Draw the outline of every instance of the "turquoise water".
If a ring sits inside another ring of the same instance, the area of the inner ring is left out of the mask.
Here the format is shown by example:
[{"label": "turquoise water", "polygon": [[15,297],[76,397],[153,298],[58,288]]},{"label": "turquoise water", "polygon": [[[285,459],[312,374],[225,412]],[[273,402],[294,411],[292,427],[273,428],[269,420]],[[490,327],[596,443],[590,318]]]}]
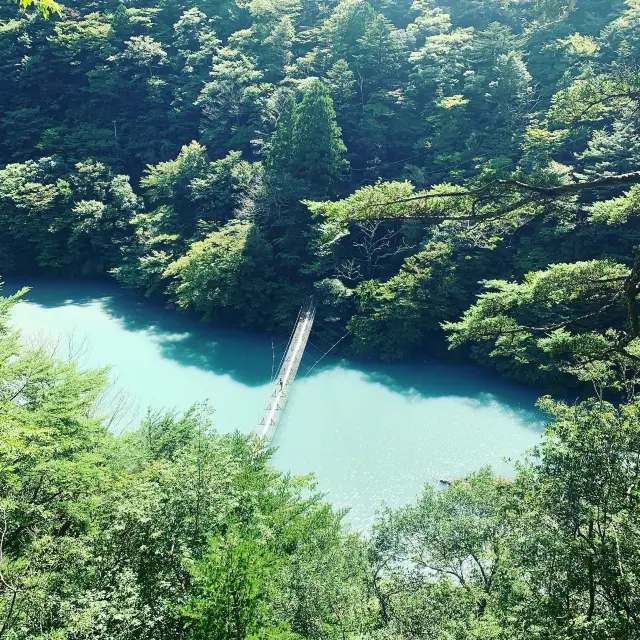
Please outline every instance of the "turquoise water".
[{"label": "turquoise water", "polygon": [[[328,357],[305,378],[303,366],[273,444],[278,447],[273,461],[280,469],[297,473],[315,473],[319,487],[337,507],[351,507],[348,519],[357,528],[368,526],[383,503],[396,507],[413,499],[425,483],[437,483],[440,478],[461,476],[487,463],[504,473],[510,473],[510,461],[537,442],[543,424],[540,414],[534,409],[535,393],[492,376],[485,370],[471,366],[425,363],[387,365],[346,361]],[[215,408],[214,421],[220,431],[240,430],[248,433],[256,425],[269,388],[274,352],[277,364],[287,336],[272,337],[212,327],[139,299],[110,283],[27,280],[21,283],[32,287],[25,301],[15,306],[11,322],[22,330],[25,340],[47,341],[62,354],[72,349],[83,365],[110,366],[116,392],[111,392],[110,406],[119,407],[119,418],[111,427],[119,431],[135,424],[148,406],[185,408],[205,399]],[[309,367],[321,355],[309,346],[304,363]],[[8,282],[2,291],[15,292],[17,284]]]}]

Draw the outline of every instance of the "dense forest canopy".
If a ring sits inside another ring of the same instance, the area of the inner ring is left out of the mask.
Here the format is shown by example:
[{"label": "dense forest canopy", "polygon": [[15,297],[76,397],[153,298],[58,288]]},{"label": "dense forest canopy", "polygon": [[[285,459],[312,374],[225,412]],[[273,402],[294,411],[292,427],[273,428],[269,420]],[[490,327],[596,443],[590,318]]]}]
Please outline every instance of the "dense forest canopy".
[{"label": "dense forest canopy", "polygon": [[[230,0],[192,4],[97,0],[50,10],[46,20],[39,11],[2,4],[0,38],[0,272],[96,276],[111,274],[124,284],[202,315],[254,327],[288,326],[303,295],[316,291],[324,325],[350,338],[342,344],[352,353],[392,360],[422,353],[446,354],[448,344],[511,377],[558,390],[574,384],[585,360],[632,357],[634,335],[619,349],[627,325],[622,290],[639,240],[635,216],[639,204],[640,6],[636,0],[554,2],[473,0]],[[574,287],[572,283],[596,273],[607,283]],[[558,306],[543,297],[557,284]]]},{"label": "dense forest canopy", "polygon": [[540,445],[507,481],[484,469],[441,490],[428,487],[412,505],[383,512],[368,535],[351,534],[308,478],[289,478],[269,466],[269,453],[250,437],[216,434],[206,406],[183,413],[150,413],[137,430],[117,438],[108,430],[110,412],[102,400],[108,374],[59,361],[44,347],[23,345],[7,319],[18,297],[0,299],[0,638],[14,640],[148,639],[595,640],[640,638],[640,401],[635,397],[640,367],[640,226],[640,2],[636,0],[352,0],[86,0],[0,3],[0,274],[106,277],[206,318],[261,328],[289,326],[303,296],[315,292],[322,324],[354,354],[391,360],[453,351],[514,378],[556,391],[574,387],[583,400],[571,406],[545,397],[539,402],[551,420]]}]

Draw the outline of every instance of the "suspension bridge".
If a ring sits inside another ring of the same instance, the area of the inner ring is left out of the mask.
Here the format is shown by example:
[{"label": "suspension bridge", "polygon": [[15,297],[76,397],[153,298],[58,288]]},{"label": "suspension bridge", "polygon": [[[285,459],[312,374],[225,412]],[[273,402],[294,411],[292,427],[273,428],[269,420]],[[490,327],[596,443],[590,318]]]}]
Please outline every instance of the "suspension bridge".
[{"label": "suspension bridge", "polygon": [[268,444],[273,438],[283,413],[310,335],[316,314],[316,303],[311,297],[301,308],[293,331],[291,335],[283,358],[273,381],[272,386],[256,430],[257,436],[264,442]]}]

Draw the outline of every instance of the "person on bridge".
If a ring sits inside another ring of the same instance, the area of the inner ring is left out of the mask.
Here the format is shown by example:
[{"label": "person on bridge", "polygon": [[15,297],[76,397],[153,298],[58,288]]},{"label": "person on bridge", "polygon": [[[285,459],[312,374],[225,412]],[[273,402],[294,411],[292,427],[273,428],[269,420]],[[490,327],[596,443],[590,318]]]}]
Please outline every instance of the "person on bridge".
[{"label": "person on bridge", "polygon": [[279,380],[280,389],[280,393],[282,393],[283,389],[283,382],[281,377]]}]

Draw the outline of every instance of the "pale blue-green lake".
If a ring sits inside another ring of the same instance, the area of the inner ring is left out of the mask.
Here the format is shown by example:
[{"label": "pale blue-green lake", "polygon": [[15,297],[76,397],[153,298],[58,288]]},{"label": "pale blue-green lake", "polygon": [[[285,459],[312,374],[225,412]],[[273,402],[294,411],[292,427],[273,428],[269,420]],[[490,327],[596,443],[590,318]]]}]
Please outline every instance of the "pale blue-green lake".
[{"label": "pale blue-green lake", "polygon": [[[538,441],[544,420],[534,407],[535,392],[504,381],[477,367],[423,362],[389,365],[348,361],[328,356],[307,376],[302,366],[273,444],[278,448],[273,461],[278,468],[298,474],[315,473],[319,487],[336,507],[351,507],[348,520],[356,528],[368,527],[381,505],[399,506],[416,497],[424,483],[438,483],[440,478],[458,477],[487,464],[508,475],[512,461]],[[110,283],[24,279],[19,282],[33,288],[13,310],[12,323],[22,331],[25,340],[44,340],[66,354],[71,346],[81,363],[89,367],[110,365],[115,387],[126,393],[114,394],[113,404],[122,409],[113,429],[134,427],[148,407],[184,408],[206,399],[215,409],[214,419],[217,430],[251,432],[257,422],[269,388],[273,357],[271,336],[212,327],[141,299]],[[309,346],[304,360],[306,368],[318,359],[320,352]],[[274,337],[277,362],[287,338]],[[2,292],[15,292],[19,283],[8,281]]]}]

